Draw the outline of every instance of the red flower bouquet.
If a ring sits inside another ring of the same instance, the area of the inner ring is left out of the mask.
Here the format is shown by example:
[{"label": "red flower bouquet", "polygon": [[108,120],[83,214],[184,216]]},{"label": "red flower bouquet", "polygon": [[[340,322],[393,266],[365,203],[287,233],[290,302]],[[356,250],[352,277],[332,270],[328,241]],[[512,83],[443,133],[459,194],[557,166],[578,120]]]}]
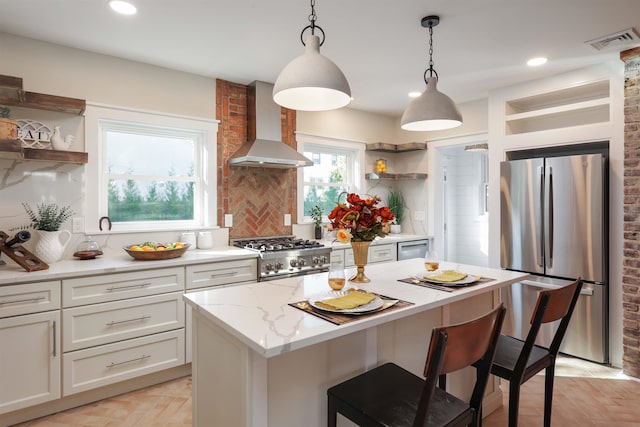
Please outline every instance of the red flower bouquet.
[{"label": "red flower bouquet", "polygon": [[[336,232],[337,240],[342,243],[372,241],[377,237],[385,237],[389,232],[390,225],[394,219],[392,211],[387,207],[378,205],[382,200],[377,196],[362,198],[354,193],[341,193],[338,199],[337,205],[328,216],[329,221]],[[341,197],[346,194],[346,202],[340,202]]]}]

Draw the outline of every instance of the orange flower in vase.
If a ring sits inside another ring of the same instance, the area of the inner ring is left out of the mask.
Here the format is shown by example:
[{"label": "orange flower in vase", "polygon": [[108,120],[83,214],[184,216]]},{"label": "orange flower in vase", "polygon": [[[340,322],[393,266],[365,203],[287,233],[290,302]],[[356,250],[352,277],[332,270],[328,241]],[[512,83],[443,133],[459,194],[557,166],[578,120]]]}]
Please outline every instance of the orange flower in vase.
[{"label": "orange flower in vase", "polygon": [[[348,280],[356,282],[367,282],[371,281],[364,274],[364,267],[367,263],[369,243],[377,237],[384,237],[389,233],[390,225],[394,219],[392,211],[387,207],[378,205],[382,200],[376,196],[362,198],[354,193],[340,193],[337,205],[327,217],[336,233],[337,240],[342,243],[351,243],[354,251],[354,258],[358,273]],[[343,195],[347,195],[345,203],[340,201]]]}]

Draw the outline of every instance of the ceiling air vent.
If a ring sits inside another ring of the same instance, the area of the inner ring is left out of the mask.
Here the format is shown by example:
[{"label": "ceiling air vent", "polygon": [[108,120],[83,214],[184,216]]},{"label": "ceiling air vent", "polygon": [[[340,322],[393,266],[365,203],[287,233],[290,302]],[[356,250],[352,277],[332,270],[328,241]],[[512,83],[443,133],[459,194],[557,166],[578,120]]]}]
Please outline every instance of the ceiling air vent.
[{"label": "ceiling air vent", "polygon": [[640,38],[637,32],[632,27],[615,33],[585,42],[585,43],[590,45],[597,50],[614,49],[634,44],[640,44]]}]

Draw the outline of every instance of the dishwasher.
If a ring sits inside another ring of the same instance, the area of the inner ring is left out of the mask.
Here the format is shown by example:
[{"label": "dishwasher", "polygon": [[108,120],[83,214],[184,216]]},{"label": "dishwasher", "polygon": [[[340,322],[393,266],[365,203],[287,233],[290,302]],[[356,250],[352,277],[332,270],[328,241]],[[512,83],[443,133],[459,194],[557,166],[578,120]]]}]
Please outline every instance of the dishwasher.
[{"label": "dishwasher", "polygon": [[406,241],[402,242],[398,242],[397,253],[398,260],[402,260],[416,258],[424,258],[426,253],[429,248],[429,239],[421,239],[423,240]]}]

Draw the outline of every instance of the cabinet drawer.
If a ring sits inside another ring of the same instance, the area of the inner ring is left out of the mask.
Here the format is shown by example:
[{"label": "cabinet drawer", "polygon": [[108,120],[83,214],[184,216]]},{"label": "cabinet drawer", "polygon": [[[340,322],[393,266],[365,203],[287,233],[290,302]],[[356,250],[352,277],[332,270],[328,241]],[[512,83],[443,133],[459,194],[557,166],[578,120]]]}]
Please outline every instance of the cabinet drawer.
[{"label": "cabinet drawer", "polygon": [[241,260],[186,266],[186,289],[193,289],[203,287],[216,286],[242,282],[251,282],[257,280],[257,259]]},{"label": "cabinet drawer", "polygon": [[369,256],[368,263],[374,263],[396,261],[397,259],[397,245],[384,244],[386,245],[370,246],[369,251],[368,258]]},{"label": "cabinet drawer", "polygon": [[66,396],[133,378],[184,364],[184,330],[182,329],[107,345],[63,354],[63,367],[65,374],[63,380],[63,395]]},{"label": "cabinet drawer", "polygon": [[68,307],[119,300],[130,298],[184,290],[184,268],[170,268],[104,275],[70,279],[62,281],[63,306]]},{"label": "cabinet drawer", "polygon": [[63,348],[64,352],[100,345],[184,327],[185,321],[185,305],[182,299],[182,293],[171,293],[128,300],[64,309],[63,314],[64,331],[63,336]]},{"label": "cabinet drawer", "polygon": [[27,284],[0,286],[0,318],[32,313],[42,312],[50,310],[59,309],[61,304],[60,291],[60,281],[49,281]]}]

